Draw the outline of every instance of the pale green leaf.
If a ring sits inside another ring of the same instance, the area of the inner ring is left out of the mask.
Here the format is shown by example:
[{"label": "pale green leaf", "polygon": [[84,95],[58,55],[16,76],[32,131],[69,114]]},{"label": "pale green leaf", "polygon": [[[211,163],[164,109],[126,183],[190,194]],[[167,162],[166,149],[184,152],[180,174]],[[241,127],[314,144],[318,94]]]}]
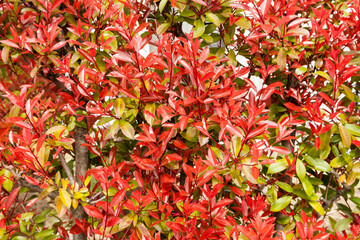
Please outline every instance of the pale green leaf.
[{"label": "pale green leaf", "polygon": [[305,178],[306,174],[306,169],[303,163],[298,158],[296,161],[296,171],[297,175],[301,181],[302,180]]},{"label": "pale green leaf", "polygon": [[220,24],[220,21],[218,17],[213,13],[209,12],[205,13],[205,14],[210,20],[212,22],[217,26],[221,25]]},{"label": "pale green leaf", "polygon": [[335,225],[335,229],[333,230],[340,232],[345,231],[343,230],[348,229],[349,226],[352,221],[352,219],[348,218],[344,218],[346,219],[342,219],[338,221],[337,222]]},{"label": "pale green leaf", "polygon": [[135,131],[132,125],[124,120],[120,120],[119,125],[122,132],[125,136],[131,139],[134,139]]},{"label": "pale green leaf", "polygon": [[195,28],[194,29],[194,33],[193,38],[196,38],[201,36],[205,31],[205,27],[204,22],[199,19],[195,21],[194,24]]},{"label": "pale green leaf", "polygon": [[159,10],[161,14],[165,6],[168,1],[169,0],[161,0],[159,4]]},{"label": "pale green leaf", "polygon": [[292,193],[293,192],[293,188],[288,184],[284,182],[276,181],[275,184],[285,191],[288,192]]},{"label": "pale green leaf", "polygon": [[309,177],[306,177],[301,180],[301,181],[305,192],[307,196],[311,196],[313,193],[313,187],[308,178]]},{"label": "pale green leaf", "polygon": [[269,174],[278,173],[284,170],[288,167],[288,165],[285,159],[282,159],[278,160],[274,163],[270,164],[269,169],[268,167],[268,171],[267,173]]},{"label": "pale green leaf", "polygon": [[346,124],[345,127],[352,135],[360,137],[360,126],[359,126],[355,124]]},{"label": "pale green leaf", "polygon": [[326,161],[319,158],[313,158],[310,156],[304,156],[304,159],[315,169],[320,171],[329,172],[331,171],[331,167],[330,166]]}]

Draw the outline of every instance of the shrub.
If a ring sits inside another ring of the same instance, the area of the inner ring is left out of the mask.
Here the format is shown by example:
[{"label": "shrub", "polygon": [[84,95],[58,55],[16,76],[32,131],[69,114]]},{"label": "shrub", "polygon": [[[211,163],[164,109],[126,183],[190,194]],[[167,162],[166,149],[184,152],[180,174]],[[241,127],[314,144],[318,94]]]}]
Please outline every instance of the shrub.
[{"label": "shrub", "polygon": [[[100,1],[90,0],[5,0],[0,3],[0,28],[1,62],[0,147],[1,151],[0,234],[1,239],[176,239],[356,239],[360,229],[360,200],[358,184],[360,176],[359,51],[360,1],[264,0],[170,0],[153,1],[115,0]],[[37,207],[49,203],[48,208]]]}]

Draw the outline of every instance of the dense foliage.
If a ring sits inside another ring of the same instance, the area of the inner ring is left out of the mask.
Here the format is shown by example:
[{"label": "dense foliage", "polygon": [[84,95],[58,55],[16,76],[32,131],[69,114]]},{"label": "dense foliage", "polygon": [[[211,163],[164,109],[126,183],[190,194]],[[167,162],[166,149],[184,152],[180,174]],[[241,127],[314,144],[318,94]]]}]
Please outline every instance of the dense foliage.
[{"label": "dense foliage", "polygon": [[360,177],[360,80],[358,76],[360,59],[360,0],[160,0],[2,0],[0,4],[0,185],[0,238],[17,240],[28,239],[247,239],[356,239],[360,230],[360,200],[358,185]]}]

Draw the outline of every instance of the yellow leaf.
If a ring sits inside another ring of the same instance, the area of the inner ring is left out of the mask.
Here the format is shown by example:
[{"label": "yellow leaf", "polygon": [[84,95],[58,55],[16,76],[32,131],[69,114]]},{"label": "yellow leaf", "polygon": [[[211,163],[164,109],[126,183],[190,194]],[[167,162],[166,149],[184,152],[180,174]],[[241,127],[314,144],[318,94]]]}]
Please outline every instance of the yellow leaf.
[{"label": "yellow leaf", "polygon": [[340,176],[338,180],[338,181],[340,184],[344,182],[346,179],[346,175],[344,174]]},{"label": "yellow leaf", "polygon": [[66,189],[69,183],[69,180],[64,178],[61,179],[62,184],[62,188]]},{"label": "yellow leaf", "polygon": [[77,202],[79,201],[75,199],[72,201],[72,205],[75,210],[77,207],[79,202]]},{"label": "yellow leaf", "polygon": [[119,99],[116,99],[114,106],[114,110],[117,117],[119,118],[123,115],[125,108],[125,104],[122,98],[117,98]]},{"label": "yellow leaf", "polygon": [[346,148],[350,148],[351,144],[351,136],[349,132],[344,126],[340,124],[339,127],[340,133],[342,140],[343,143]]},{"label": "yellow leaf", "polygon": [[324,209],[323,208],[319,202],[315,201],[309,201],[309,203],[312,207],[314,209],[321,215],[324,215],[325,213]]},{"label": "yellow leaf", "polygon": [[55,175],[55,181],[58,186],[60,183],[61,176],[59,170]]},{"label": "yellow leaf", "polygon": [[355,101],[355,96],[351,89],[347,86],[343,84],[339,87],[342,88],[344,91],[345,95],[349,100],[354,101]]},{"label": "yellow leaf", "polygon": [[59,189],[59,193],[61,200],[66,207],[69,208],[71,207],[71,198],[69,194],[65,189],[61,188]]},{"label": "yellow leaf", "polygon": [[42,145],[37,153],[37,158],[38,160],[40,165],[43,166],[45,165],[46,159],[45,155],[46,153],[45,145]]}]

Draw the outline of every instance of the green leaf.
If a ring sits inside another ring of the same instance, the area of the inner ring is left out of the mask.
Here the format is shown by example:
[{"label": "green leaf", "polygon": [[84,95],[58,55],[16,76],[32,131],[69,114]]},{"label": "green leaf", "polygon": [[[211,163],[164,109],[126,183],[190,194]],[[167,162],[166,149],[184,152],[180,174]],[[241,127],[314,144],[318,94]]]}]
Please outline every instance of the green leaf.
[{"label": "green leaf", "polygon": [[360,208],[360,198],[356,197],[350,197],[350,200],[357,205],[358,208]]},{"label": "green leaf", "polygon": [[52,229],[48,229],[44,230],[40,232],[35,235],[35,239],[43,239],[53,234],[54,232],[54,230]]},{"label": "green leaf", "polygon": [[306,194],[306,195],[310,197],[313,193],[313,187],[308,178],[309,177],[304,177],[306,178],[303,178],[301,182],[302,182],[303,187]]},{"label": "green leaf", "polygon": [[106,123],[115,119],[112,117],[102,117],[100,118],[99,118],[98,122],[95,124],[98,126],[104,125]]},{"label": "green leaf", "polygon": [[333,230],[340,232],[341,232],[348,228],[350,224],[353,221],[349,218],[344,218],[346,219],[342,219],[335,224],[335,229]]},{"label": "green leaf", "polygon": [[123,134],[127,137],[131,139],[134,139],[135,132],[133,126],[129,123],[124,120],[120,120],[119,123],[120,128]]},{"label": "green leaf", "polygon": [[297,175],[301,181],[305,178],[306,173],[306,169],[303,163],[298,158],[296,161],[296,171]]},{"label": "green leaf", "polygon": [[207,43],[212,43],[213,42],[213,38],[209,35],[207,34],[203,34],[202,37],[205,41]]},{"label": "green leaf", "polygon": [[159,10],[161,14],[165,6],[168,1],[169,0],[161,0],[159,4]]},{"label": "green leaf", "polygon": [[327,159],[327,158],[331,151],[331,148],[328,144],[327,148],[326,148],[323,150],[321,152],[319,157],[324,160]]},{"label": "green leaf", "polygon": [[171,24],[170,22],[166,22],[164,23],[163,23],[159,26],[158,27],[156,30],[157,35],[158,34],[162,34],[166,32],[167,30],[171,25]]},{"label": "green leaf", "polygon": [[278,53],[277,60],[277,65],[278,65],[280,70],[282,71],[285,68],[286,64],[286,49],[282,47],[282,49],[281,47]]},{"label": "green leaf", "polygon": [[220,21],[218,17],[214,14],[210,12],[208,12],[204,14],[210,19],[211,23],[212,22],[217,26],[221,25],[220,24]]},{"label": "green leaf", "polygon": [[331,131],[327,131],[326,133],[320,134],[320,142],[321,140],[320,146],[320,150],[324,150],[328,148],[330,144],[331,135]]},{"label": "green leaf", "polygon": [[275,212],[281,211],[282,210],[287,207],[290,203],[292,199],[292,196],[284,196],[276,200],[274,204],[273,203],[270,209],[270,211]]},{"label": "green leaf", "polygon": [[274,185],[272,185],[268,190],[266,196],[267,199],[269,203],[272,203],[276,201],[277,199],[277,191]]},{"label": "green leaf", "polygon": [[317,211],[320,215],[324,215],[325,213],[324,209],[323,208],[319,202],[315,201],[309,201],[309,203],[312,207],[313,209]]},{"label": "green leaf", "polygon": [[346,127],[344,127],[341,123],[339,126],[340,133],[342,140],[343,143],[346,148],[350,148],[351,144],[351,136],[349,132]]},{"label": "green leaf", "polygon": [[116,52],[118,47],[118,43],[116,39],[116,37],[113,32],[111,31],[103,31],[103,36],[105,41],[110,38],[113,37],[115,37],[109,44],[109,45],[111,48],[111,50]]},{"label": "green leaf", "polygon": [[288,184],[284,182],[282,182],[276,181],[275,184],[285,191],[288,192],[292,193],[293,192],[293,188]]},{"label": "green leaf", "polygon": [[194,24],[195,27],[194,32],[193,38],[196,38],[201,36],[205,31],[205,27],[204,22],[199,19],[195,21]]},{"label": "green leaf", "polygon": [[346,124],[345,127],[351,134],[355,136],[359,136],[360,138],[360,126],[359,126],[355,124]]},{"label": "green leaf", "polygon": [[331,167],[330,166],[326,161],[319,158],[313,158],[307,155],[308,156],[304,156],[304,159],[315,169],[319,171],[329,172],[331,171]]},{"label": "green leaf", "polygon": [[234,66],[238,65],[237,64],[236,56],[234,51],[231,49],[228,54],[229,62]]},{"label": "green leaf", "polygon": [[14,236],[16,237],[12,237],[11,240],[28,240],[28,238],[27,237],[19,236]]}]

